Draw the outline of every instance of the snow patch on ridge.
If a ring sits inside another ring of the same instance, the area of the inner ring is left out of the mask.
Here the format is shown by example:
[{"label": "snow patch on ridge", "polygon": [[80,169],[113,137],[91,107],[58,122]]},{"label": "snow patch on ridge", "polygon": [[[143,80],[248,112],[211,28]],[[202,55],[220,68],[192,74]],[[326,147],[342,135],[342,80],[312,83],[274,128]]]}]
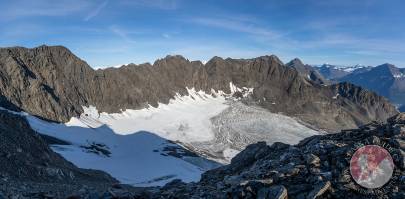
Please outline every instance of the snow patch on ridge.
[{"label": "snow patch on ridge", "polygon": [[254,90],[253,88],[249,88],[245,87],[239,88],[231,82],[230,81],[230,86],[231,94],[234,94],[238,92],[241,93],[243,98],[245,98],[252,94],[253,94],[253,90]]},{"label": "snow patch on ridge", "polygon": [[405,76],[405,74],[403,73],[397,73],[399,74],[394,74],[393,77],[396,78],[404,78]]}]

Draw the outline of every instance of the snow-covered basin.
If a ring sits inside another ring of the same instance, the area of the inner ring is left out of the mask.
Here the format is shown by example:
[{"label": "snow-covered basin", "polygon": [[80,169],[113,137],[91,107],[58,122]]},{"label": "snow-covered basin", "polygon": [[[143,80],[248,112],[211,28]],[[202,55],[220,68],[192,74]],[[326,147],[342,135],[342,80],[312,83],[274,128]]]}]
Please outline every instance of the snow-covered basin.
[{"label": "snow-covered basin", "polygon": [[[132,184],[136,186],[161,186],[176,178],[180,179],[186,182],[196,181],[200,179],[201,173],[213,167],[212,162],[202,158],[183,159],[160,154],[166,146],[177,145],[167,140],[176,141],[190,145],[198,152],[200,150],[214,152],[220,151],[228,161],[241,150],[233,147],[250,140],[256,141],[248,137],[256,137],[263,140],[271,141],[272,137],[277,141],[296,142],[304,137],[316,134],[316,132],[298,123],[293,119],[286,116],[276,117],[277,114],[271,114],[262,109],[253,111],[249,108],[236,106],[232,108],[227,95],[222,92],[218,92],[211,95],[192,89],[188,89],[189,95],[185,96],[178,95],[167,104],[160,104],[156,107],[150,107],[139,110],[126,110],[119,113],[110,114],[106,113],[99,113],[95,107],[84,107],[84,113],[78,118],[74,117],[67,124],[60,124],[47,122],[25,113],[19,113],[25,116],[33,129],[42,134],[52,136],[69,142],[73,145],[53,145],[52,149],[79,167],[106,171],[114,177],[124,183]],[[109,157],[88,152],[81,146],[89,146],[93,143],[105,144],[111,153]],[[231,92],[240,91],[234,85],[230,84]],[[270,130],[275,133],[262,136]],[[281,133],[287,131],[288,135]],[[252,93],[252,88],[247,90]]]},{"label": "snow-covered basin", "polygon": [[[210,161],[199,158],[188,157],[189,161],[171,156],[166,156],[161,154],[164,147],[176,145],[166,140],[187,142],[208,141],[214,137],[210,129],[210,118],[218,114],[227,107],[224,97],[215,97],[203,93],[190,90],[190,96],[177,97],[168,104],[159,104],[158,108],[151,107],[140,110],[127,110],[119,114],[98,113],[95,107],[87,107],[80,118],[73,117],[68,123],[64,124],[51,123],[30,115],[24,114],[33,129],[42,134],[52,136],[71,143],[73,145],[54,145],[52,149],[79,167],[106,171],[121,182],[141,186],[161,186],[174,179],[179,178],[186,182],[199,180],[201,173],[213,167]],[[88,146],[93,143],[105,144],[111,153],[110,157],[90,153],[80,146]]]}]

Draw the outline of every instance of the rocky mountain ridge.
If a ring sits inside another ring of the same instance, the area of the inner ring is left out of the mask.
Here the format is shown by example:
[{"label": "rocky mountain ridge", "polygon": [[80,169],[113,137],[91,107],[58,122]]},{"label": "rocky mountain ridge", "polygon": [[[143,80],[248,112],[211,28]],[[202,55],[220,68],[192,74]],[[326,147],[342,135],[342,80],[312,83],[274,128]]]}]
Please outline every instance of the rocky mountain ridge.
[{"label": "rocky mountain ridge", "polygon": [[102,70],[94,70],[83,61],[62,46],[42,46],[31,49],[17,47],[0,49],[0,92],[2,96],[2,105],[9,105],[45,119],[61,122],[66,122],[73,116],[77,116],[83,111],[82,106],[95,105],[99,111],[112,112],[119,112],[126,109],[139,109],[149,105],[157,106],[158,102],[167,103],[177,93],[183,95],[187,93],[186,87],[204,91],[210,93],[212,89],[230,93],[229,82],[239,87],[254,88],[252,103],[266,108],[273,112],[279,112],[296,117],[317,127],[331,131],[344,128],[352,128],[376,119],[382,121],[396,113],[395,108],[385,99],[373,93],[349,84],[339,84],[331,86],[322,86],[302,76],[293,68],[287,67],[275,56],[264,56],[252,59],[223,59],[219,57],[214,57],[204,65],[198,61],[190,61],[180,56],[170,56],[157,60],[154,64],[128,65],[117,68],[110,68]]},{"label": "rocky mountain ridge", "polygon": [[405,69],[399,68],[391,64],[382,64],[371,69],[367,71],[355,73],[350,74],[337,80],[341,82],[349,82],[358,85],[376,92],[380,95],[387,97],[392,103],[399,105],[403,105],[405,102]]}]

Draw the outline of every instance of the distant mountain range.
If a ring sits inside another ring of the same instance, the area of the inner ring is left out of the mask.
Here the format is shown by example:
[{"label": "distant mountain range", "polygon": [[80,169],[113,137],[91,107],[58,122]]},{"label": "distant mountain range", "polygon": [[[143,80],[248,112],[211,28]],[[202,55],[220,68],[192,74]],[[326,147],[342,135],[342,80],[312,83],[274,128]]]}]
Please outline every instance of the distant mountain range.
[{"label": "distant mountain range", "polygon": [[358,65],[350,66],[341,66],[328,64],[324,64],[322,65],[314,65],[313,67],[325,78],[331,80],[343,77],[347,75],[352,73],[356,73],[364,71],[366,71],[372,68],[371,66]]},{"label": "distant mountain range", "polygon": [[335,82],[349,82],[362,87],[368,89],[388,98],[391,102],[399,107],[399,111],[405,111],[405,68],[399,68],[391,64],[386,63],[375,67],[359,65],[351,66],[337,66],[326,64],[319,66],[313,66],[313,70],[318,71],[322,76],[330,81]]}]

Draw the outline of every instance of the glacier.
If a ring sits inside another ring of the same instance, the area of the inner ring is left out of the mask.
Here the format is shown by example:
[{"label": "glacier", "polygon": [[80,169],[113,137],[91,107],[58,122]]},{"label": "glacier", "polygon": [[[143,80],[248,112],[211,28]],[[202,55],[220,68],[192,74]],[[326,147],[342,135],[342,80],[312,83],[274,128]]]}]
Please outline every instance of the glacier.
[{"label": "glacier", "polygon": [[33,129],[41,134],[51,136],[69,142],[71,145],[52,145],[52,149],[79,167],[106,171],[121,182],[139,187],[144,186],[161,186],[174,179],[180,179],[186,182],[198,181],[203,172],[217,167],[223,164],[228,164],[232,158],[249,144],[264,140],[269,144],[276,142],[282,142],[294,144],[307,137],[321,133],[308,127],[295,118],[276,113],[272,113],[265,109],[245,104],[239,99],[233,97],[235,92],[241,92],[244,98],[252,94],[253,88],[239,88],[230,82],[231,93],[227,94],[221,91],[212,91],[210,94],[190,88],[187,95],[182,96],[178,94],[167,104],[160,104],[156,107],[150,106],[144,109],[136,110],[127,109],[119,113],[100,113],[95,106],[84,107],[84,112],[78,117],[73,117],[69,122],[62,124],[45,121],[26,113],[17,113],[25,116]]}]

